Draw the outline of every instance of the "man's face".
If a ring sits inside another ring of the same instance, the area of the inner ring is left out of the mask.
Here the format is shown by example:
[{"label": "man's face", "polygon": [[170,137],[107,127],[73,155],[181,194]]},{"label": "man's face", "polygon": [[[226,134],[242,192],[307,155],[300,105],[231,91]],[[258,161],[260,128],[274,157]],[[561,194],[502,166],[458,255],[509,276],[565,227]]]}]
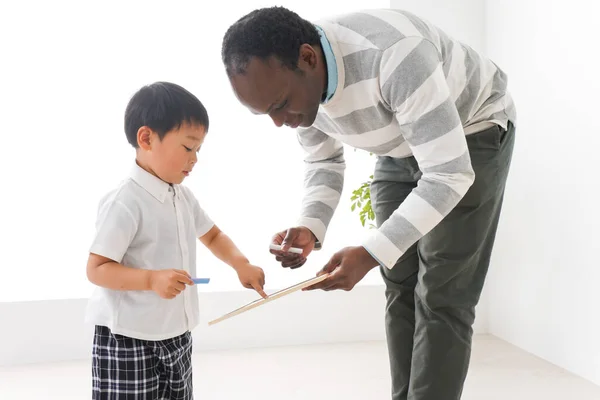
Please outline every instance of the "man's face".
[{"label": "man's face", "polygon": [[324,73],[325,69],[319,54],[310,45],[302,45],[297,71],[293,71],[283,66],[278,59],[274,58],[265,61],[255,57],[250,60],[245,73],[230,76],[230,81],[235,94],[240,102],[255,114],[268,114],[278,128],[284,125],[294,128],[311,126],[316,118],[322,96],[325,80]]}]

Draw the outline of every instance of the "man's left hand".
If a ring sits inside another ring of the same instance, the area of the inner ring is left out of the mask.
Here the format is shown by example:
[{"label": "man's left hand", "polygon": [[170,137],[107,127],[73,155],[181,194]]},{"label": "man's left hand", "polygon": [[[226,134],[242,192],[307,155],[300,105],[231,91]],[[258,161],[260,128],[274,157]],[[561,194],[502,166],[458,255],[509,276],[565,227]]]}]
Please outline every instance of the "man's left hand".
[{"label": "man's left hand", "polygon": [[320,276],[327,273],[332,273],[329,277],[318,283],[303,290],[311,290],[319,289],[328,290],[344,290],[349,291],[372,269],[379,264],[361,245],[356,247],[347,247],[336,253],[332,257],[329,261],[317,275]]}]

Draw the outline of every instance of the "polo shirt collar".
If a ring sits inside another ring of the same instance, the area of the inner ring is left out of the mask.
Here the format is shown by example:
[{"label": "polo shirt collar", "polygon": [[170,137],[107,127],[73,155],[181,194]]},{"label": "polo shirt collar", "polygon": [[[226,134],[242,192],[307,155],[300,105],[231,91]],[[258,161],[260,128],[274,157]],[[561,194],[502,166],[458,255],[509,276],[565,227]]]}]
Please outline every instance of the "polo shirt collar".
[{"label": "polo shirt collar", "polygon": [[180,197],[180,191],[177,185],[172,185],[164,181],[143,169],[135,162],[130,173],[130,177],[139,185],[160,202],[164,202],[170,190],[174,190],[177,196]]},{"label": "polo shirt collar", "polygon": [[324,31],[319,25],[315,25],[320,37],[320,41],[321,47],[323,51],[327,68],[328,79],[326,92],[322,99],[322,104],[326,104],[333,96],[335,94],[338,83],[338,79],[337,62],[330,43],[326,36]]}]

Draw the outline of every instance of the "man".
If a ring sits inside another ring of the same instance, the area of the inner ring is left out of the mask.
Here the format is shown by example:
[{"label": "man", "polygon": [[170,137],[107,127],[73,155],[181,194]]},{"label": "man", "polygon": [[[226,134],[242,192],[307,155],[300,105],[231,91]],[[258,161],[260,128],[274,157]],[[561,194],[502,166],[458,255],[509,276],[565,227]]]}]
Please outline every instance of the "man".
[{"label": "man", "polygon": [[[277,126],[286,125],[297,129],[298,140],[306,152],[305,192],[301,216],[295,226],[274,236],[274,243],[283,244],[282,252],[274,252],[283,267],[298,268],[313,249],[323,246],[326,231],[342,192],[345,165],[342,142],[378,155],[370,196],[378,226],[362,244],[337,251],[320,273],[336,271],[312,289],[351,290],[371,269],[379,265],[386,285],[386,329],[392,374],[393,400],[459,399],[468,368],[475,310],[486,277],[514,143],[516,111],[506,88],[506,75],[494,63],[429,23],[407,12],[396,10],[374,10],[349,14],[312,24],[287,9],[276,7],[252,11],[229,28],[223,40],[222,58],[233,89],[239,101],[255,114],[268,114]],[[286,252],[292,246],[304,249],[301,255]]]}]

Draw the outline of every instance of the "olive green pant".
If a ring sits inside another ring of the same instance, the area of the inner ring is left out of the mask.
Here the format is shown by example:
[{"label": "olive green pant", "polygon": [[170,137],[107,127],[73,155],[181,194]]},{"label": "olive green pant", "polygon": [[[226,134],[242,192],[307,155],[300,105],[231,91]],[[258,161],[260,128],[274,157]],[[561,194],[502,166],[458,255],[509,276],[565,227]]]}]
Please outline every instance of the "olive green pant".
[{"label": "olive green pant", "polygon": [[[392,379],[392,400],[451,400],[460,399],[470,360],[475,308],[479,300],[487,273],[496,232],[515,139],[515,127],[510,123],[507,130],[496,126],[466,137],[476,178],[473,184],[459,204],[431,231],[405,253],[392,269],[381,268],[386,287],[386,331]],[[421,174],[415,158],[397,159],[380,156],[377,161],[371,189],[372,204],[378,226],[386,221],[416,186]]]}]

